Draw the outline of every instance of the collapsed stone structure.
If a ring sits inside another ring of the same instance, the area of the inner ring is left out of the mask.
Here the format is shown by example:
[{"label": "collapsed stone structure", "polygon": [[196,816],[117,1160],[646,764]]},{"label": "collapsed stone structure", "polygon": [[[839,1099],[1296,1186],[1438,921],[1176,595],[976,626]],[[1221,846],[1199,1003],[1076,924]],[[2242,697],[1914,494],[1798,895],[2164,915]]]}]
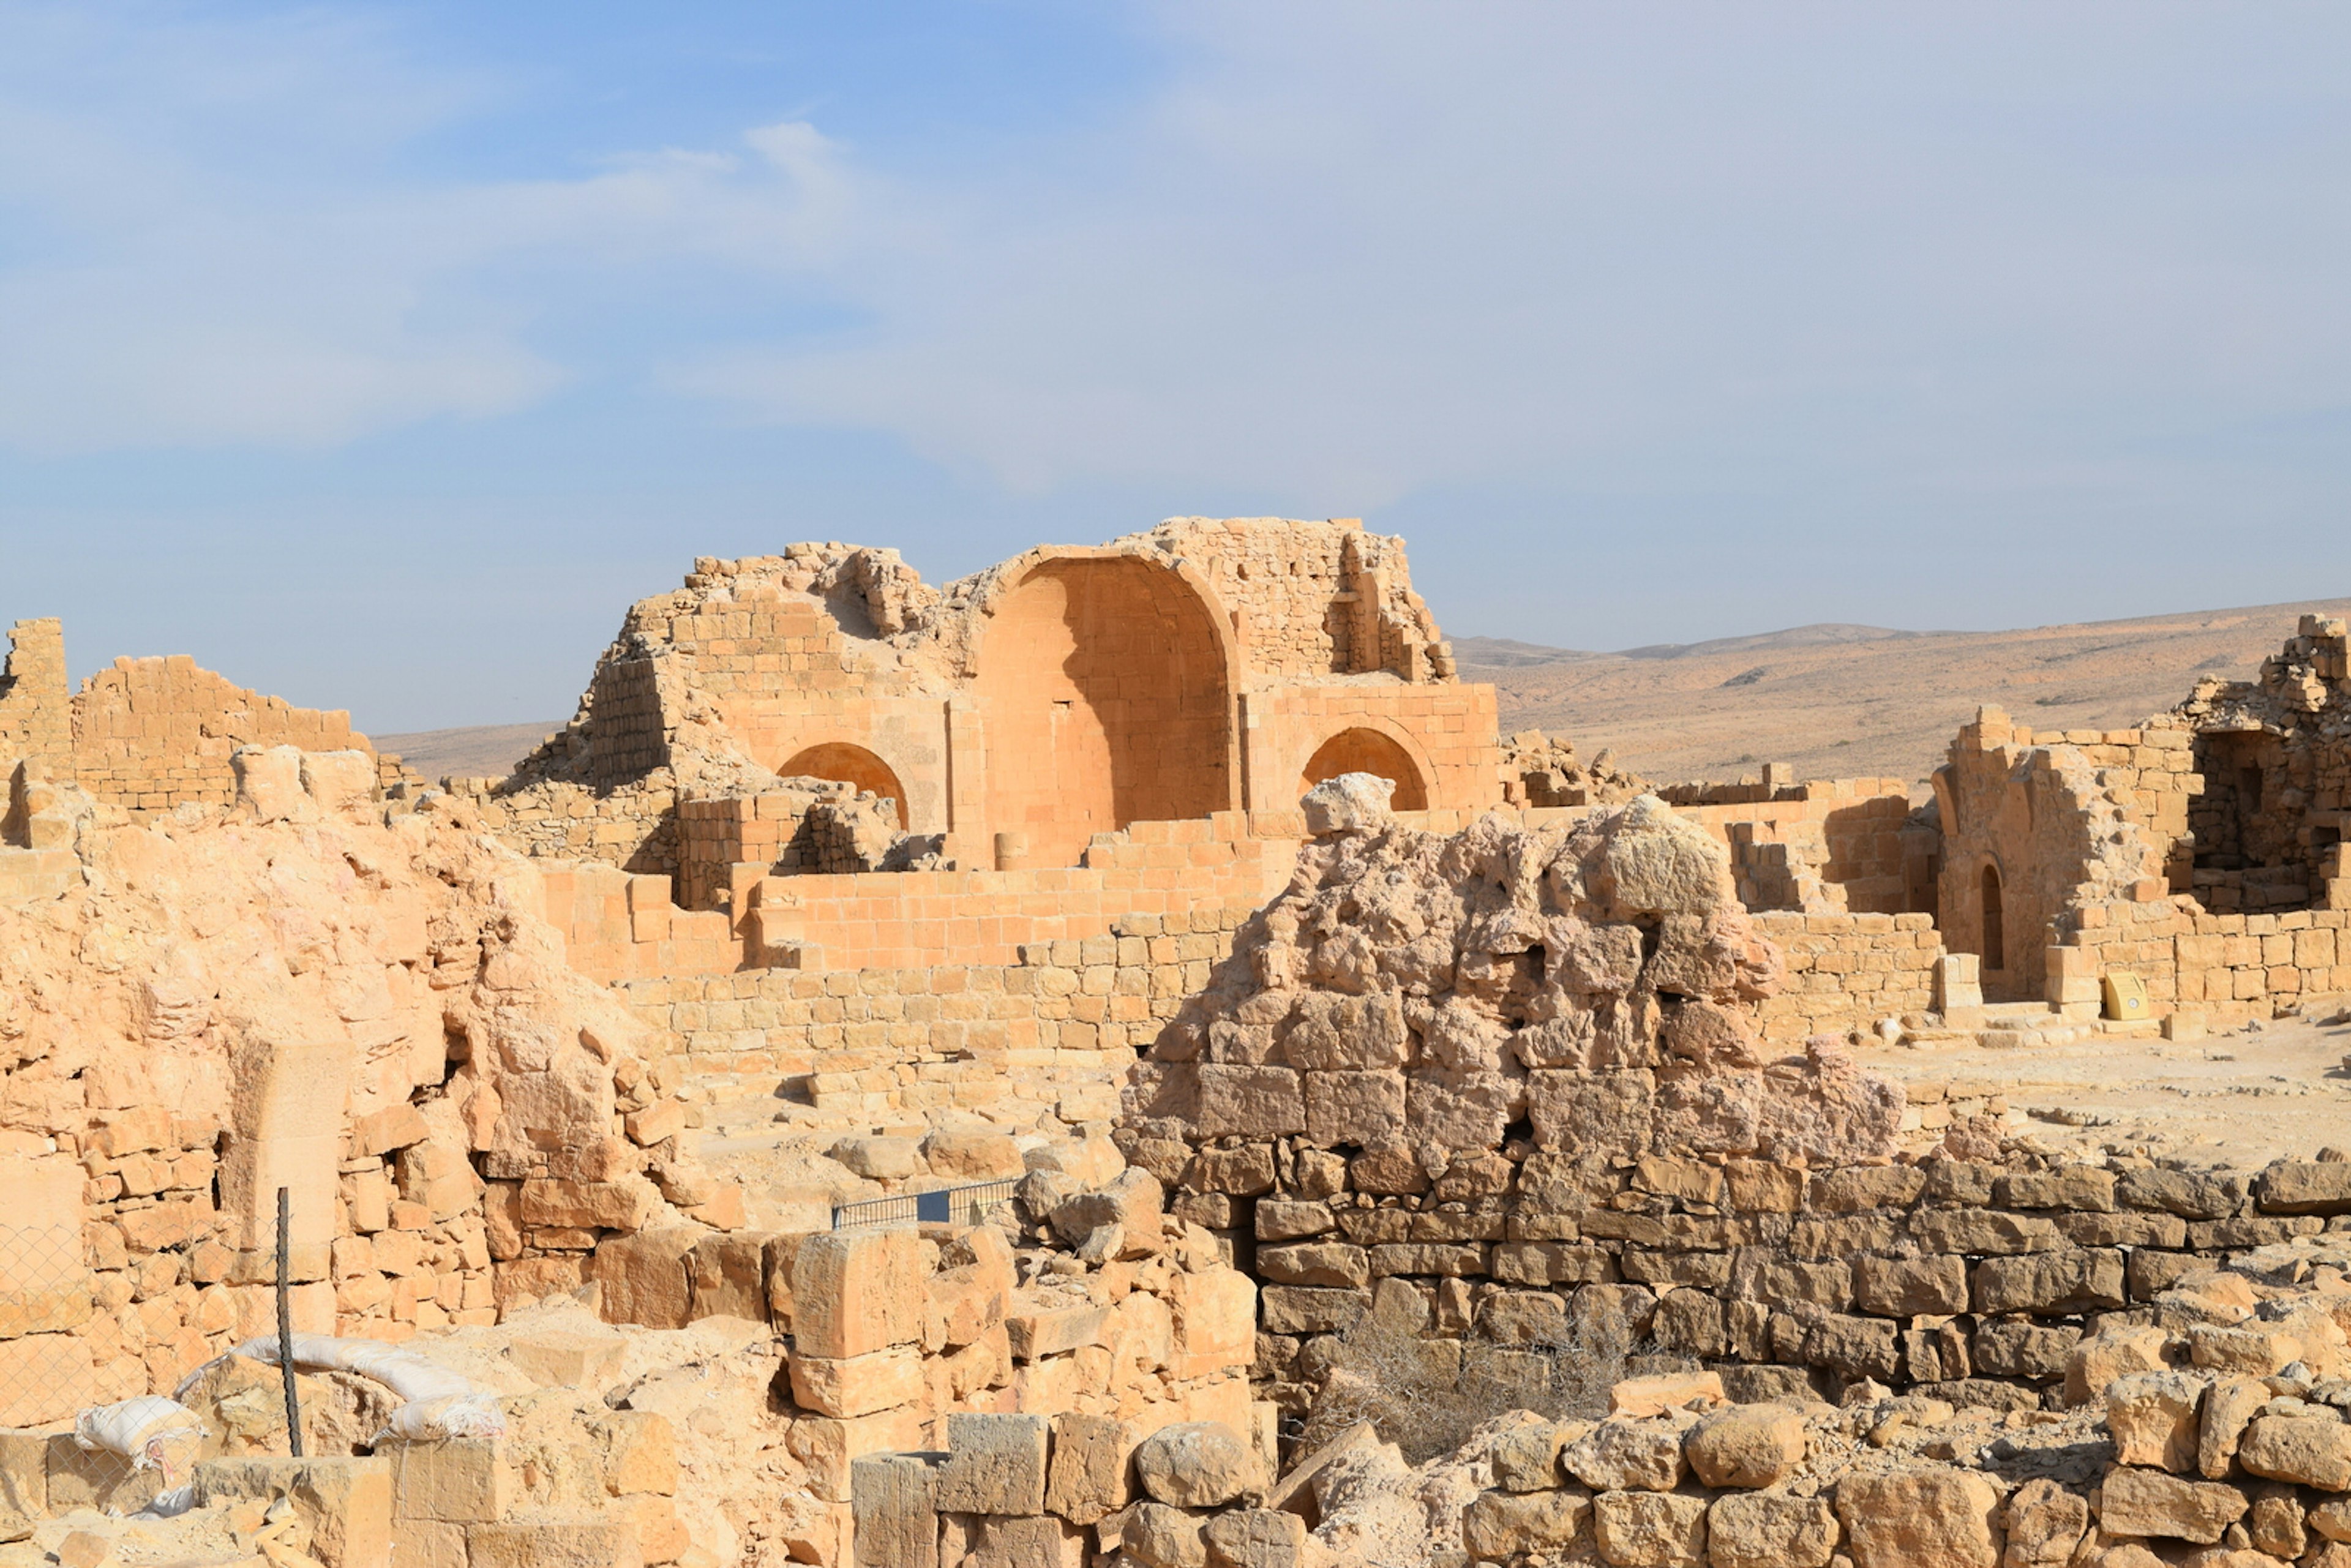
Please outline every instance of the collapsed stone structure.
[{"label": "collapsed stone structure", "polygon": [[[1490,689],[1455,683],[1450,651],[1411,585],[1400,542],[1344,520],[1193,518],[1092,549],[1045,548],[934,590],[891,551],[813,543],[772,557],[698,560],[681,591],[640,601],[599,664],[575,720],[484,798],[496,813],[527,829],[573,821],[572,805],[591,795],[595,838],[556,837],[572,853],[598,843],[632,869],[684,876],[689,859],[742,862],[737,842],[705,851],[674,820],[683,802],[755,800],[778,777],[834,779],[895,803],[902,829],[940,838],[944,858],[967,869],[1075,866],[1093,838],[1135,823],[1290,808],[1305,783],[1364,766],[1387,773],[1414,808],[1482,805],[1496,766]],[[687,907],[719,907],[729,889],[695,880]],[[768,816],[765,808],[703,819],[737,823]]]},{"label": "collapsed stone structure", "polygon": [[[1403,1560],[1955,1563],[2335,1561],[2344,1280],[2351,1164],[2285,1161],[2252,1176],[2133,1160],[2060,1166],[2005,1138],[1996,1095],[1901,1090],[1865,1069],[1872,1042],[2222,1026],[2351,990],[2339,834],[2342,627],[2311,622],[2252,685],[2212,686],[2135,730],[2036,736],[1986,709],[1925,796],[1900,780],[1750,779],[1657,789],[1541,736],[1497,740],[1490,690],[1460,685],[1394,542],[1348,523],[1182,519],[1093,550],[1041,550],[935,591],[888,552],[825,545],[696,568],[682,591],[637,604],[569,726],[507,780],[424,782],[326,715],[258,697],[181,660],[121,662],[69,694],[56,623],[18,622],[0,720],[0,1556],[171,1561],[90,1511],[148,1503],[161,1477],[94,1460],[57,1423],[90,1403],[161,1392],[268,1322],[271,1200],[290,1189],[297,1328],[426,1343],[498,1391],[505,1437],[375,1441],[378,1395],[312,1374],[319,1452],[304,1466],[266,1454],[275,1370],[226,1362],[187,1396],[210,1428],[182,1555],[305,1550],[328,1566],[767,1562],[1272,1567],[1383,1550]],[[991,1183],[937,1222],[831,1228],[833,1205]],[[1432,1439],[1429,1412],[1522,1402],[1541,1414]]]}]

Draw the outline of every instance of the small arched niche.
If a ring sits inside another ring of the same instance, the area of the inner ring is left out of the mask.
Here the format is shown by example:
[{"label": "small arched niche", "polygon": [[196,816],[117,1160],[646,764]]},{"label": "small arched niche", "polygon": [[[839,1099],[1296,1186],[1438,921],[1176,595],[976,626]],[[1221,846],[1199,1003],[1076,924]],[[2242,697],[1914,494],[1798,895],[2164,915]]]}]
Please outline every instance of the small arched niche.
[{"label": "small arched niche", "polygon": [[777,771],[782,777],[808,777],[846,783],[861,791],[893,800],[900,830],[910,827],[904,787],[890,766],[871,750],[847,742],[827,742],[805,747],[784,763]]},{"label": "small arched niche", "polygon": [[1343,773],[1362,772],[1390,779],[1395,786],[1390,805],[1396,810],[1424,810],[1428,807],[1428,785],[1416,763],[1402,745],[1382,731],[1366,727],[1353,727],[1333,734],[1316,749],[1301,774],[1299,791],[1301,795],[1319,783]]}]

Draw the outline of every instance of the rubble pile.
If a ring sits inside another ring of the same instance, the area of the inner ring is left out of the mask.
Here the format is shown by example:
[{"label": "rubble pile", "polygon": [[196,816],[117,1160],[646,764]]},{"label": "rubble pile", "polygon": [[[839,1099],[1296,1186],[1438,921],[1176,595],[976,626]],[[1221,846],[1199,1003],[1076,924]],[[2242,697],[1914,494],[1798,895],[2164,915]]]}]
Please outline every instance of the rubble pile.
[{"label": "rubble pile", "polygon": [[1621,804],[1650,790],[1649,782],[1614,765],[1614,753],[1606,747],[1588,760],[1579,758],[1570,738],[1529,729],[1509,737],[1502,744],[1503,799],[1508,804],[1540,808]]},{"label": "rubble pile", "polygon": [[725,1223],[727,1205],[684,1149],[664,1104],[664,1067],[641,1054],[645,1032],[609,994],[568,969],[526,862],[494,841],[378,800],[371,757],[277,748],[235,754],[236,803],[130,819],[120,808],[52,809],[73,831],[71,885],[54,897],[0,905],[0,1249],[11,1259],[9,1308],[0,1322],[0,1424],[25,1426],[69,1416],[79,1406],[170,1388],[191,1365],[273,1325],[277,1190],[290,1192],[297,1324],[390,1339],[451,1322],[490,1323],[502,1308],[576,1285],[597,1241],[680,1213],[669,1198],[700,1179],[702,1219]]}]

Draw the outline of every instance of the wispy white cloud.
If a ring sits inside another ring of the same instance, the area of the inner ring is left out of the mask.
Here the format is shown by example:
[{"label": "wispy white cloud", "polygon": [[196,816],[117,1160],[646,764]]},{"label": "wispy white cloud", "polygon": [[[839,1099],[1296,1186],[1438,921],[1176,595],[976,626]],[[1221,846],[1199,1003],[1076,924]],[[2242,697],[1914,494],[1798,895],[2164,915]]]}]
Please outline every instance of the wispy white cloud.
[{"label": "wispy white cloud", "polygon": [[43,8],[0,11],[0,444],[40,453],[223,444],[323,445],[437,415],[496,415],[540,400],[569,376],[565,344],[538,341],[541,294],[604,276],[624,289],[632,268],[714,263],[767,277],[810,272],[839,234],[852,197],[835,148],[811,126],[790,122],[752,129],[732,151],[660,151],[622,157],[580,178],[490,182],[424,177],[402,167],[404,148],[478,107],[489,92],[409,61],[393,34],[308,13],[215,26],[141,24]]},{"label": "wispy white cloud", "polygon": [[90,22],[80,11],[0,10],[0,443],[44,450],[214,444],[325,444],[436,415],[493,415],[540,401],[598,357],[592,331],[548,304],[589,294],[624,312],[633,292],[694,276],[748,323],[780,303],[824,303],[833,327],[725,330],[637,350],[629,372],[734,420],[884,432],[950,468],[1022,493],[1081,484],[1244,487],[1368,507],[1428,486],[1502,480],[1533,485],[1983,484],[1985,475],[2177,470],[2137,455],[2147,444],[2351,403],[2351,316],[2338,282],[2351,256],[2351,109],[2337,69],[2351,22],[2314,6],[2250,13],[2149,5],[1898,11],[1864,7],[1217,3],[1154,12],[1169,69],[1147,96],[950,183],[862,161],[803,118],[747,128],[733,145],[640,151],[569,177],[486,182],[418,173],[402,151],[496,99],[497,83],[420,61],[385,27],[319,13],[215,27]]},{"label": "wispy white cloud", "polygon": [[2351,317],[2335,280],[2351,254],[2351,104],[2329,62],[2350,39],[2340,18],[2307,8],[2248,21],[2177,7],[1973,8],[1963,14],[1798,6],[1754,8],[1185,6],[1169,22],[1187,67],[1048,195],[1008,178],[1020,201],[962,204],[948,244],[865,275],[873,329],[841,344],[737,348],[677,370],[676,380],[783,421],[872,424],[1028,489],[1079,479],[1217,480],[1386,500],[1417,485],[1488,479],[1653,482],[1664,465],[1708,465],[1725,480],[1801,465],[1861,471],[1975,456],[2013,460],[2044,444],[2121,441],[2346,402]]}]

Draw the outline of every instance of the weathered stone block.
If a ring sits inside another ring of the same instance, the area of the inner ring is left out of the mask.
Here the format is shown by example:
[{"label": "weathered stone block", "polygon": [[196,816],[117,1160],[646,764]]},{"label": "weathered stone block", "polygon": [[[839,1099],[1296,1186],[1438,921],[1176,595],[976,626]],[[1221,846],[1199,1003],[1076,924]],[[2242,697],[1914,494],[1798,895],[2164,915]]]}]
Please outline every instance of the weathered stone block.
[{"label": "weathered stone block", "polygon": [[396,1516],[460,1524],[492,1521],[505,1516],[523,1495],[520,1478],[516,1471],[505,1439],[449,1439],[433,1442],[397,1444],[392,1452]]},{"label": "weathered stone block", "polygon": [[1488,1490],[1473,1499],[1462,1513],[1463,1544],[1472,1560],[1503,1563],[1521,1554],[1554,1552],[1587,1536],[1592,1507],[1590,1495],[1578,1487],[1531,1491]]},{"label": "weathered stone block", "polygon": [[2126,1300],[2124,1264],[2120,1252],[2095,1249],[2065,1249],[2022,1256],[1988,1258],[1975,1266],[1972,1283],[1973,1310],[1980,1313],[2022,1312],[2059,1315],[2119,1308]]},{"label": "weathered stone block", "polygon": [[794,1400],[807,1409],[835,1417],[862,1416],[923,1398],[926,1389],[919,1350],[911,1345],[900,1345],[852,1357],[827,1357],[806,1354],[795,1350],[789,1358],[789,1379]]},{"label": "weathered stone block", "polygon": [[1991,1518],[2000,1500],[1996,1488],[1983,1476],[1951,1469],[1924,1467],[1874,1475],[1849,1475],[1837,1482],[1834,1501],[1855,1568],[1996,1568],[2001,1556]]},{"label": "weathered stone block", "polygon": [[1854,1300],[1865,1313],[1894,1317],[1952,1314],[1968,1311],[1969,1284],[1966,1262],[1962,1257],[1945,1255],[1908,1258],[1865,1255],[1853,1260]]},{"label": "weathered stone block", "polygon": [[2134,1537],[2162,1537],[2209,1545],[2219,1541],[2223,1531],[2248,1511],[2248,1499],[2236,1488],[2214,1482],[2188,1480],[2162,1470],[2120,1466],[2107,1472],[2103,1482],[2099,1518],[2101,1529],[2108,1534]]},{"label": "weathered stone block", "polygon": [[824,1232],[801,1242],[791,1265],[792,1326],[795,1349],[805,1355],[832,1358],[857,1357],[920,1339],[925,1279],[920,1240],[911,1230]]},{"label": "weathered stone block", "polygon": [[1614,1568],[1702,1568],[1708,1560],[1708,1498],[1700,1494],[1656,1491],[1615,1491],[1595,1495],[1592,1506],[1594,1542],[1601,1558]]},{"label": "weathered stone block", "polygon": [[936,1466],[935,1479],[935,1507],[944,1511],[996,1514],[1036,1514],[1044,1510],[1050,1428],[1046,1417],[1033,1415],[957,1413],[946,1416],[947,1458]]},{"label": "weathered stone block", "polygon": [[1091,1524],[1125,1506],[1133,1500],[1132,1458],[1138,1438],[1130,1424],[1109,1416],[1066,1414],[1052,1418],[1051,1452],[1044,1509],[1081,1524]]},{"label": "weathered stone block", "polygon": [[1830,1563],[1840,1534],[1837,1521],[1826,1499],[1775,1493],[1733,1492],[1715,1499],[1708,1514],[1708,1562],[1712,1568],[1823,1568]]},{"label": "weathered stone block", "polygon": [[855,1560],[860,1568],[939,1568],[939,1531],[934,1490],[935,1455],[883,1454],[855,1459],[852,1465],[851,1499],[855,1527]]}]

